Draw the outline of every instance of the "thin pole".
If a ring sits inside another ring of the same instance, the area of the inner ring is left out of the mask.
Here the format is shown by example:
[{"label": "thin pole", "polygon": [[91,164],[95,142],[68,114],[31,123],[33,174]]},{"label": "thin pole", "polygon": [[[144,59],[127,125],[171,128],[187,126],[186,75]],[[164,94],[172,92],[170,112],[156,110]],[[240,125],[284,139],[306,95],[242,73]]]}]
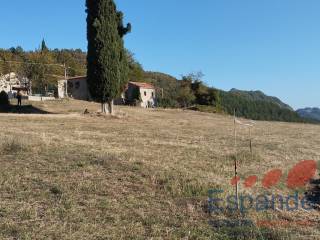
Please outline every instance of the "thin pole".
[{"label": "thin pole", "polygon": [[237,179],[238,175],[237,162],[237,139],[236,122],[236,109],[234,109],[234,146],[235,150],[234,159],[234,171],[236,182],[235,187],[235,189],[237,201],[238,208],[239,207],[238,203],[239,197],[239,187]]},{"label": "thin pole", "polygon": [[11,78],[11,64],[9,61],[9,79],[10,89],[10,93],[12,91]]},{"label": "thin pole", "polygon": [[64,66],[64,72],[66,85],[65,89],[67,98],[68,96],[68,85],[67,74],[67,70],[65,62],[63,66]]},{"label": "thin pole", "polygon": [[249,134],[250,142],[250,146],[251,160],[253,159],[253,155],[252,142],[251,125],[249,128]]}]

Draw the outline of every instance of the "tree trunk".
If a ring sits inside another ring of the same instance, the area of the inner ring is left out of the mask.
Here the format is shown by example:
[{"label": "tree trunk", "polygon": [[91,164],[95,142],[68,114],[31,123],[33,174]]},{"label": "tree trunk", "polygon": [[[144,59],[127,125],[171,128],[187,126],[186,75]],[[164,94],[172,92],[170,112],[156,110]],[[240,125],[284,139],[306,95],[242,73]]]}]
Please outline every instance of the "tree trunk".
[{"label": "tree trunk", "polygon": [[32,95],[32,80],[29,80],[29,87],[28,92],[29,90],[28,95]]},{"label": "tree trunk", "polygon": [[107,104],[105,103],[101,103],[101,110],[102,114],[106,114],[107,113],[106,109],[107,111]]},{"label": "tree trunk", "polygon": [[114,101],[112,100],[107,102],[108,106],[108,112],[110,115],[114,115]]},{"label": "tree trunk", "polygon": [[109,101],[106,103],[101,103],[101,110],[102,114],[107,114],[114,115],[114,101],[112,100],[110,101]]}]

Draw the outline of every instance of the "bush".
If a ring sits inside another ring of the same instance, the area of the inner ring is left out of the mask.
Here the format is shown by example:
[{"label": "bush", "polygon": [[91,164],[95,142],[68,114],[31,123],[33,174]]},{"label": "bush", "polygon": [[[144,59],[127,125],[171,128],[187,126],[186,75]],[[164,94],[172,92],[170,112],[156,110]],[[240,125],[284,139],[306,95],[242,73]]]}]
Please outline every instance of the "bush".
[{"label": "bush", "polygon": [[224,113],[224,111],[219,107],[220,106],[216,107],[209,105],[199,105],[197,104],[193,106],[188,108],[190,110],[202,112],[213,113]]},{"label": "bush", "polygon": [[23,141],[20,139],[16,139],[10,138],[8,139],[0,145],[0,152],[1,154],[10,155],[14,155],[29,151],[28,145]]},{"label": "bush", "polygon": [[9,105],[9,100],[8,95],[5,91],[1,91],[0,96],[0,105],[4,105],[5,106]]},{"label": "bush", "polygon": [[178,102],[171,98],[158,98],[157,101],[157,105],[158,107],[167,108],[175,108],[179,107],[179,106]]}]

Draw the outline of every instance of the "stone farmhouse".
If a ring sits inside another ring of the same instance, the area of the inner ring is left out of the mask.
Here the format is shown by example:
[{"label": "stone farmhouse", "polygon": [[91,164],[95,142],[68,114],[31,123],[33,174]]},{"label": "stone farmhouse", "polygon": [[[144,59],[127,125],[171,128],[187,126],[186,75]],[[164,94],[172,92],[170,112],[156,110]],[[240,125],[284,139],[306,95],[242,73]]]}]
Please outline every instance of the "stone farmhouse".
[{"label": "stone farmhouse", "polygon": [[156,94],[155,87],[152,85],[148,83],[134,82],[129,82],[127,87],[125,91],[125,97],[126,101],[129,101],[129,103],[137,102],[137,105],[139,105],[142,107],[147,108],[154,107],[156,103]]},{"label": "stone farmhouse", "polygon": [[73,77],[69,78],[66,80],[59,80],[58,83],[58,96],[59,98],[63,98],[70,97],[75,99],[88,101],[90,98],[87,85],[86,77],[84,76],[81,76],[77,77]]},{"label": "stone farmhouse", "polygon": [[[146,108],[154,107],[156,103],[156,91],[154,86],[148,83],[133,82],[129,82],[126,88],[122,94],[120,98],[115,100],[115,104],[121,105],[124,104],[135,105]],[[70,97],[79,100],[90,101],[90,95],[88,90],[87,79],[85,76],[81,76],[77,77],[73,77],[66,80],[58,80],[58,96],[61,100],[63,98]]]}]

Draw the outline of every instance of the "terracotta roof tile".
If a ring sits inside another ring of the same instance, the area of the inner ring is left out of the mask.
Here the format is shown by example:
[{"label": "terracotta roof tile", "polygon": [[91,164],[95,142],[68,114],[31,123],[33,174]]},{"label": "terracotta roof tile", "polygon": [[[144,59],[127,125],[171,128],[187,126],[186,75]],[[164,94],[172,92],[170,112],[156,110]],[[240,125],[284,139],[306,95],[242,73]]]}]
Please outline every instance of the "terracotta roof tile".
[{"label": "terracotta roof tile", "polygon": [[69,77],[68,80],[86,80],[87,78],[87,76],[79,76],[75,77]]},{"label": "terracotta roof tile", "polygon": [[141,88],[150,89],[155,89],[155,88],[152,84],[148,83],[138,82],[129,82],[129,84],[131,84]]}]

